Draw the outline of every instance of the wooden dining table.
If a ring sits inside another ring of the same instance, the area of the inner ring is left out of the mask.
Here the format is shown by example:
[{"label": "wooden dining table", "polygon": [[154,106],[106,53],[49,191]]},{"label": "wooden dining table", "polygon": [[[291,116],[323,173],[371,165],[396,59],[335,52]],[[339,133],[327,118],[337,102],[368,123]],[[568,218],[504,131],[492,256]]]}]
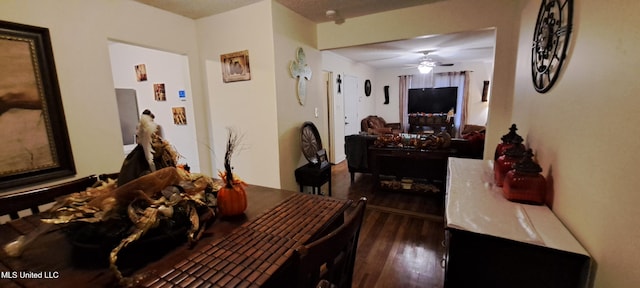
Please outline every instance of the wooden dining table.
[{"label": "wooden dining table", "polygon": [[[295,280],[295,269],[292,265],[293,250],[298,246],[320,238],[343,223],[345,213],[350,206],[351,201],[253,185],[248,185],[246,189],[248,206],[243,216],[217,219],[207,229],[201,239],[194,246],[184,241],[167,250],[136,257],[136,264],[128,265],[119,260],[118,265],[124,275],[135,279],[136,286],[145,287],[291,287]],[[62,224],[39,237],[27,247],[20,257],[10,257],[0,250],[0,287],[118,287],[118,281],[107,265],[90,265],[86,263],[79,264],[73,255],[78,253],[77,248],[71,242]],[[35,214],[0,225],[0,245],[4,245],[36,229],[41,223],[39,215]]]}]

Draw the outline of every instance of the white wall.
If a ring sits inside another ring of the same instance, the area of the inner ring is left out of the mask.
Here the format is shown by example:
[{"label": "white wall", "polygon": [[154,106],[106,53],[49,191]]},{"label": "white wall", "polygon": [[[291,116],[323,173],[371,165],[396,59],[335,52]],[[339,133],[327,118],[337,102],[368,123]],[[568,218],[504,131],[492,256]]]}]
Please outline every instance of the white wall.
[{"label": "white wall", "polygon": [[[443,66],[435,67],[431,73],[440,73],[458,71],[472,71],[469,75],[469,95],[467,124],[486,125],[489,107],[489,102],[482,102],[481,100],[483,85],[483,81],[488,80],[492,83],[492,63],[478,62],[467,62],[465,63],[457,63],[453,66]],[[400,122],[399,109],[399,80],[398,76],[411,74],[415,77],[431,77],[431,74],[417,74],[417,69],[410,70],[406,69],[380,69],[375,71],[380,87],[374,89],[382,91],[384,85],[389,85],[389,104],[384,104],[384,93],[378,93],[379,99],[376,99],[376,112],[389,122]]]},{"label": "white wall", "polygon": [[492,148],[500,141],[500,137],[503,133],[503,127],[510,126],[515,60],[517,47],[519,15],[522,1],[498,0],[450,0],[436,2],[419,6],[348,19],[341,26],[330,22],[318,24],[318,46],[320,50],[406,39],[428,35],[441,34],[490,28],[496,29],[496,41],[494,69],[491,99],[488,112],[485,158],[490,158],[493,154]]},{"label": "white wall", "polygon": [[[285,45],[292,47],[302,44],[323,49],[401,39],[417,36],[493,27],[497,28],[496,57],[488,125],[486,158],[512,121],[518,124],[528,145],[534,149],[554,194],[553,210],[597,261],[596,287],[637,287],[640,282],[640,231],[637,227],[640,179],[634,176],[639,158],[640,143],[633,138],[640,134],[640,99],[634,93],[640,90],[635,74],[640,58],[635,52],[640,43],[638,32],[640,3],[634,0],[576,1],[574,27],[568,61],[556,86],[546,94],[537,94],[531,86],[529,64],[532,31],[540,1],[448,0],[413,8],[351,19],[340,25],[326,23],[317,26],[317,46],[298,39]],[[275,128],[283,123],[275,112],[281,101],[294,101],[292,90],[281,90],[288,95],[275,97],[275,82],[289,88],[290,80],[285,80],[285,58],[289,59],[290,49],[274,52],[274,39],[288,38],[290,34],[275,35],[265,23],[308,22],[281,11],[270,14],[271,6],[262,2],[240,10],[198,22],[127,0],[64,0],[52,1],[30,0],[0,0],[0,19],[49,28],[69,133],[79,177],[97,173],[117,171],[122,163],[122,145],[107,43],[111,39],[188,56],[198,136],[208,134],[208,125],[216,124],[210,135],[224,135],[224,123],[238,123],[245,127],[259,127],[264,130],[250,129],[252,145],[265,145],[267,153],[240,153],[235,164],[241,176],[269,185],[278,186],[282,168],[274,170],[284,146],[278,144],[283,138],[292,143],[296,133]],[[222,85],[219,61],[219,54],[249,49],[253,75],[251,81]],[[316,102],[301,109],[299,121],[311,115]],[[320,58],[313,49],[305,50],[317,66]],[[199,145],[201,159],[210,155],[208,150]],[[207,97],[201,75],[207,70]],[[244,20],[242,28],[228,24],[238,19]],[[383,85],[384,81],[372,79],[372,85]],[[271,20],[274,15],[295,18]],[[302,26],[300,34],[314,29]],[[200,160],[205,172],[208,160]],[[216,139],[216,148],[225,139]],[[276,32],[288,29],[276,26]]]},{"label": "white wall", "polygon": [[[280,181],[277,125],[278,121],[274,71],[274,39],[271,23],[272,15],[270,1],[264,1],[224,13],[196,20],[201,61],[205,74],[209,104],[211,132],[210,140],[214,169],[223,170],[223,166],[227,136],[227,127],[235,129],[243,135],[241,143],[231,161],[235,173],[248,183],[270,187],[280,188]],[[249,50],[251,80],[226,83],[223,82],[220,60],[220,55],[245,50]]]},{"label": "white wall", "polygon": [[[362,80],[360,84],[361,89],[358,91],[359,107],[358,115],[362,118],[366,117],[369,113],[373,113],[375,108],[375,99],[378,94],[382,94],[382,90],[378,91],[372,87],[377,82],[375,78],[377,76],[375,69],[365,64],[359,63],[330,51],[322,51],[322,68],[327,71],[331,71],[335,74],[343,74],[355,76]],[[372,85],[371,95],[367,97],[364,92],[364,81],[370,78]],[[332,81],[336,85],[336,75]]]},{"label": "white wall", "polygon": [[[108,41],[113,40],[180,54],[188,56],[193,92],[195,123],[199,135],[206,134],[206,123],[202,120],[208,114],[204,108],[200,78],[194,20],[163,11],[129,0],[102,0],[90,1],[68,0],[52,1],[30,0],[12,1],[0,1],[0,19],[7,21],[49,28],[51,34],[53,53],[58,75],[66,121],[77,171],[76,177],[83,177],[91,174],[115,172],[119,170],[123,160],[122,143],[117,105],[114,95],[114,85],[108,47]],[[209,161],[200,159],[202,172],[207,173]],[[54,181],[35,184],[31,188],[67,180],[61,179]],[[200,157],[208,157],[206,153],[200,153]]]},{"label": "white wall", "polygon": [[514,96],[513,122],[518,124],[519,132],[526,140],[526,144],[533,149],[546,177],[550,182],[554,212],[597,261],[595,287],[640,287],[640,230],[639,226],[640,178],[636,176],[640,159],[640,140],[640,99],[638,95],[640,84],[636,76],[640,61],[636,48],[640,46],[639,19],[640,2],[631,0],[601,1],[575,1],[573,27],[567,59],[556,84],[545,94],[537,93],[533,87],[530,70],[531,41],[540,1],[529,0],[522,12]]},{"label": "white wall", "polygon": [[[181,55],[117,42],[110,42],[109,47],[114,84],[115,88],[124,88],[136,90],[139,113],[148,108],[154,114],[156,123],[161,126],[162,136],[174,146],[180,157],[177,163],[190,165],[192,172],[200,173],[200,167],[197,146],[198,142],[207,141],[207,137],[199,140],[196,136],[194,113],[187,58]],[[187,120],[187,125],[178,125],[174,123],[172,111],[173,107],[185,107]],[[165,84],[166,101],[155,101],[153,85],[159,83]],[[147,81],[138,82],[133,67],[139,64],[145,64],[147,73]],[[183,102],[178,96],[178,90],[184,90],[187,96]]]},{"label": "white wall", "polygon": [[[328,140],[328,106],[326,98],[323,93],[325,84],[322,76],[320,52],[316,49],[316,35],[315,24],[274,1],[272,2],[275,51],[275,68],[274,73],[276,81],[278,121],[278,132],[280,160],[280,171],[282,188],[297,191],[299,187],[295,180],[294,170],[308,162],[302,153],[300,136],[302,124],[306,121],[312,121],[319,132],[325,148]],[[303,48],[306,58],[306,62],[312,73],[311,79],[306,82],[307,91],[304,105],[299,105],[296,94],[297,80],[290,75],[289,64],[296,59],[296,52],[299,47]],[[314,116],[317,108],[318,116]]]},{"label": "white wall", "polygon": [[333,48],[410,38],[417,36],[468,30],[475,28],[493,27],[497,28],[495,68],[492,83],[485,157],[489,158],[501,135],[505,134],[511,122],[517,123],[528,145],[534,149],[548,179],[554,199],[553,210],[598,262],[594,287],[638,287],[640,283],[640,231],[637,224],[640,214],[639,178],[626,175],[635,173],[640,162],[639,143],[634,137],[639,134],[640,101],[634,92],[640,90],[635,75],[640,59],[635,51],[640,41],[637,29],[640,20],[634,11],[640,11],[640,1],[620,0],[605,2],[575,1],[574,28],[568,61],[556,86],[546,94],[539,94],[532,88],[530,70],[531,38],[540,1],[475,1],[449,0],[409,9],[351,19],[340,25],[329,23],[318,25],[319,49]]},{"label": "white wall", "polygon": [[[341,86],[344,90],[344,75],[356,76],[359,80],[357,92],[357,116],[358,120],[356,125],[360,131],[360,120],[370,115],[376,115],[375,102],[383,91],[381,89],[376,89],[377,76],[373,68],[364,64],[358,63],[330,51],[322,51],[322,70],[333,72],[333,79],[330,80],[333,85],[333,96],[335,101],[334,105],[336,110],[344,109],[344,103],[343,94],[337,92],[337,78],[340,74],[342,82]],[[333,157],[333,162],[338,163],[345,160],[344,147],[344,137],[336,137],[334,142],[336,153]],[[372,84],[371,96],[366,97],[364,90],[364,81],[368,78]],[[342,125],[344,128],[344,121],[341,119],[336,119],[335,125]]]}]

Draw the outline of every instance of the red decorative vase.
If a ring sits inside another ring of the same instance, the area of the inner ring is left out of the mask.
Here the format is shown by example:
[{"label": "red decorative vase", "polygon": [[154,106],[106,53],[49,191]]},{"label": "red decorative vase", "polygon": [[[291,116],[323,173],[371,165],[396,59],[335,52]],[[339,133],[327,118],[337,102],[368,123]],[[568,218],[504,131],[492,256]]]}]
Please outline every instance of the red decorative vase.
[{"label": "red decorative vase", "polygon": [[546,179],[539,173],[542,171],[541,167],[532,160],[533,154],[530,149],[527,150],[523,159],[514,165],[514,169],[507,172],[504,180],[503,193],[506,199],[511,201],[529,204],[541,205],[544,204],[546,193]]},{"label": "red decorative vase", "polygon": [[497,159],[494,164],[494,176],[495,184],[499,187],[503,187],[504,178],[509,171],[513,169],[513,165],[520,161],[524,155],[525,150],[523,145],[519,141],[521,140],[516,140],[513,146],[506,150],[506,152]]},{"label": "red decorative vase", "polygon": [[[515,145],[514,142],[519,141],[519,143],[523,143],[523,138],[516,133],[517,129],[516,124],[512,124],[510,128],[509,127],[509,132],[501,137],[502,142],[497,145],[494,156],[494,161],[497,161],[500,156],[504,154],[507,150]],[[520,144],[524,148],[525,148],[523,144]]]}]

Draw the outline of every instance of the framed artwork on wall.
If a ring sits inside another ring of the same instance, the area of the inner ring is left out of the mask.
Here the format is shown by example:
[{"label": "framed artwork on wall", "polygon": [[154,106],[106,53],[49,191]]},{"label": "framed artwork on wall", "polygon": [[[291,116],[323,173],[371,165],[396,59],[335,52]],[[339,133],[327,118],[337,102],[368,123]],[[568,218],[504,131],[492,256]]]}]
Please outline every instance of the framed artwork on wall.
[{"label": "framed artwork on wall", "polygon": [[0,149],[0,189],[14,187],[76,174],[61,98],[51,44],[49,30],[45,28],[15,23],[0,21],[0,83],[0,137],[2,141],[2,149]]},{"label": "framed artwork on wall", "polygon": [[223,80],[224,83],[239,81],[246,81],[251,79],[250,67],[249,60],[249,54],[247,49],[243,51],[235,52],[221,55],[220,58],[222,68]]},{"label": "framed artwork on wall", "polygon": [[366,80],[365,81],[364,88],[365,92],[365,96],[367,96],[367,97],[371,95],[371,89],[372,89],[370,80],[368,79]]},{"label": "framed artwork on wall", "polygon": [[137,64],[139,65],[135,65],[136,79],[139,82],[146,81],[147,79],[146,65],[144,64]]},{"label": "framed artwork on wall", "polygon": [[186,125],[187,123],[186,115],[186,111],[185,107],[172,107],[172,111],[174,124],[179,125]]},{"label": "framed artwork on wall", "polygon": [[155,83],[157,84],[153,84],[154,93],[154,97],[155,101],[166,101],[166,97],[165,84],[163,83]]},{"label": "framed artwork on wall", "polygon": [[490,81],[486,80],[483,83],[483,87],[481,99],[482,102],[487,102],[488,100],[489,87]]}]

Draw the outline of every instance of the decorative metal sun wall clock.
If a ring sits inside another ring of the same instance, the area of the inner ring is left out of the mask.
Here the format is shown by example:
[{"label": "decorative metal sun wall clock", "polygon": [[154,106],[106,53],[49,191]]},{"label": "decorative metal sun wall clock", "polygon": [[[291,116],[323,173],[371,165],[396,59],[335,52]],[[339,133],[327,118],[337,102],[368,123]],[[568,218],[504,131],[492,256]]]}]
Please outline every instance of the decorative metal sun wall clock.
[{"label": "decorative metal sun wall clock", "polygon": [[569,42],[572,23],[573,0],[543,0],[540,7],[534,31],[531,60],[532,81],[536,91],[543,93],[547,92],[554,84],[557,80],[563,63],[566,56],[567,49]]}]

